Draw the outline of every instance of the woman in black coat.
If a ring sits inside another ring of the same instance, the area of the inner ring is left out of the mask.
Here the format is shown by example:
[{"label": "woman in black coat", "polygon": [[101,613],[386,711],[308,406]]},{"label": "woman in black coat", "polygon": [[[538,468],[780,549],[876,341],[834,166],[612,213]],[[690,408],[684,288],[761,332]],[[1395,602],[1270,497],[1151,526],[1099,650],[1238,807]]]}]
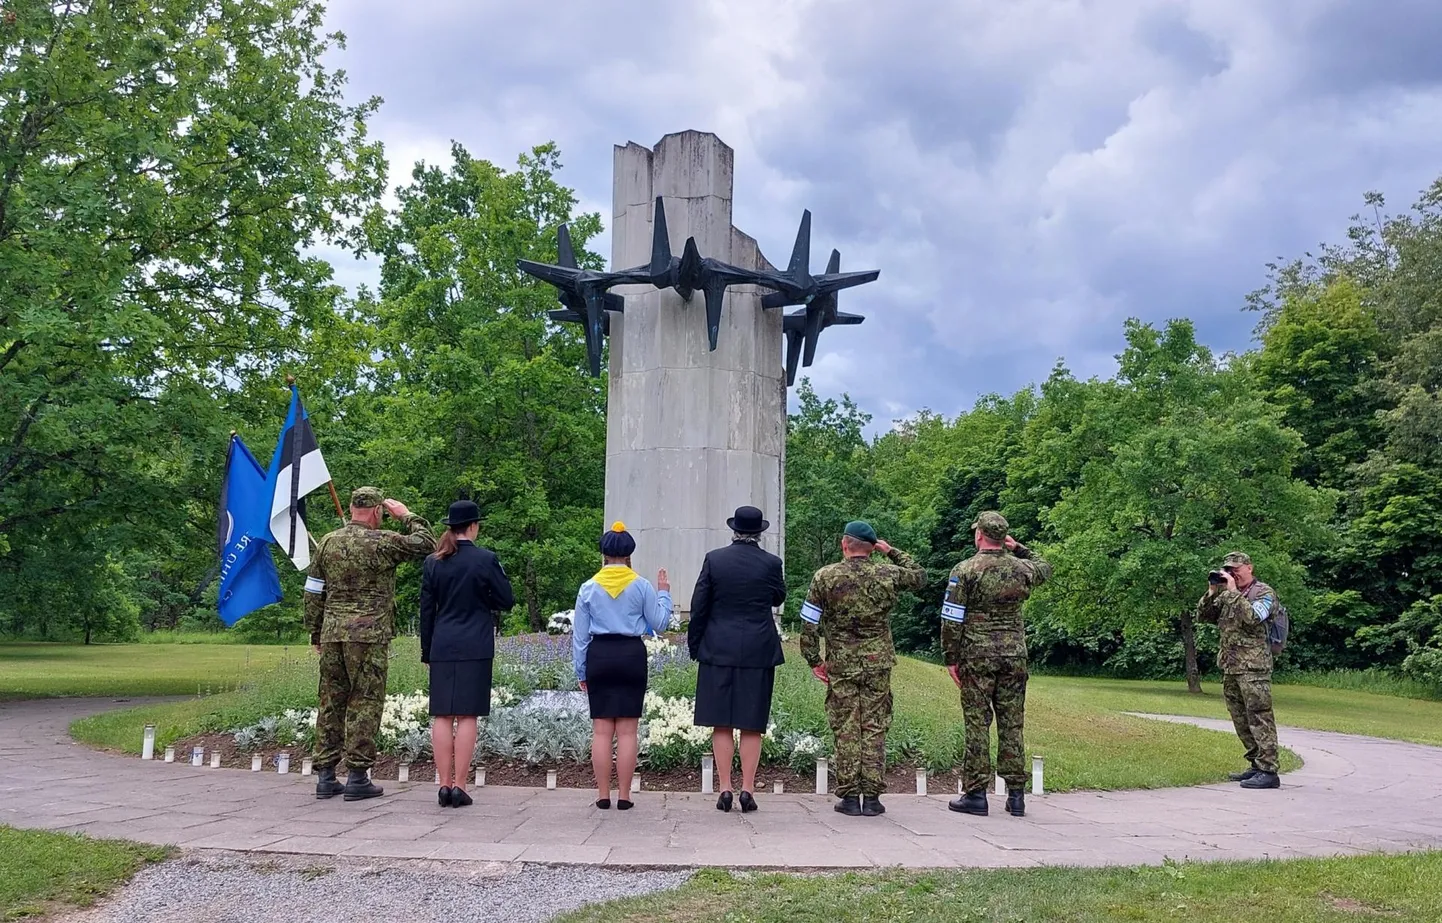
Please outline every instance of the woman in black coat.
[{"label": "woman in black coat", "polygon": [[514,607],[514,594],[509,580],[493,551],[475,545],[479,516],[478,506],[469,500],[453,503],[444,524],[448,527],[423,565],[420,602],[421,660],[430,667],[430,713],[433,719],[432,734],[440,806],[462,807],[474,803],[464,788],[478,738],[477,716],[489,715],[497,614]]},{"label": "woman in black coat", "polygon": [[758,547],[761,535],[769,526],[760,509],[744,505],[727,521],[734,534],[731,546],[707,552],[692,598],[688,636],[689,655],[699,663],[694,724],[712,727],[713,753],[722,784],[717,809],[730,812],[732,805],[731,783],[734,748],[733,730],[739,729],[742,772],[740,802],[743,813],[756,810],[754,783],[761,752],[762,738],[768,726],[776,666],[785,662],[772,610],[786,600],[782,559]]}]

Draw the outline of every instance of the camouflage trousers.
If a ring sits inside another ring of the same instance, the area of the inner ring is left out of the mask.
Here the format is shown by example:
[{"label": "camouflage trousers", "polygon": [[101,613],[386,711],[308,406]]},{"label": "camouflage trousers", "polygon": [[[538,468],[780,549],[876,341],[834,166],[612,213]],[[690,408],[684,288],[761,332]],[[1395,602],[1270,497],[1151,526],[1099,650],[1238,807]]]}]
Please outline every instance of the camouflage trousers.
[{"label": "camouflage trousers", "polygon": [[1270,673],[1231,673],[1223,675],[1224,698],[1238,736],[1246,749],[1246,757],[1253,767],[1261,771],[1274,773],[1278,772],[1278,740],[1272,704]]},{"label": "camouflage trousers", "polygon": [[869,795],[878,797],[883,791],[886,753],[885,744],[892,718],[891,670],[887,668],[842,676],[830,675],[825,701],[827,718],[835,739],[835,793],[841,797]]},{"label": "camouflage trousers", "polygon": [[346,767],[351,770],[368,770],[374,765],[377,749],[376,743],[385,699],[388,664],[388,643],[326,642],[321,645],[320,663],[319,702],[316,729],[317,750],[313,764],[318,768],[335,768],[343,753]]},{"label": "camouflage trousers", "polygon": [[[1023,739],[1026,685],[1029,677],[1026,657],[985,657],[964,661],[960,666],[961,696],[965,725],[965,752],[963,764],[963,789],[969,793],[989,789],[995,774],[1005,779],[1008,790],[1024,790],[1027,778]],[[992,766],[990,733],[994,715],[996,721],[998,746],[995,773]]]}]

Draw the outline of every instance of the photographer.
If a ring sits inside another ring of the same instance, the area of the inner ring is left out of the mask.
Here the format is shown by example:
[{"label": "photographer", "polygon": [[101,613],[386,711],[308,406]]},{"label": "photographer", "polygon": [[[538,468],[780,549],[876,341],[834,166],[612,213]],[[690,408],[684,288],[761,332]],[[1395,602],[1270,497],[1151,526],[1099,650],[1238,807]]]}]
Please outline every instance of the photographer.
[{"label": "photographer", "polygon": [[1229,777],[1248,789],[1280,788],[1277,759],[1278,743],[1271,696],[1272,651],[1267,622],[1276,607],[1277,596],[1272,588],[1254,578],[1251,558],[1242,552],[1227,553],[1221,568],[1208,574],[1209,589],[1198,604],[1197,619],[1219,626],[1218,666],[1223,673],[1224,697],[1238,736],[1244,745],[1252,768]]}]

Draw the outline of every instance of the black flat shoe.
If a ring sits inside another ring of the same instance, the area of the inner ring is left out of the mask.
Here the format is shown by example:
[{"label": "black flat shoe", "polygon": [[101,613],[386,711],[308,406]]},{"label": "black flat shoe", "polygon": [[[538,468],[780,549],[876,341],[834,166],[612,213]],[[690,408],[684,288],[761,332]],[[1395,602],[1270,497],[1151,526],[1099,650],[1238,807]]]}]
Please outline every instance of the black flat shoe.
[{"label": "black flat shoe", "polygon": [[595,806],[599,809],[604,810],[609,810],[611,806],[611,800],[607,798],[605,799],[599,799],[595,802]]},{"label": "black flat shoe", "polygon": [[441,786],[438,791],[438,802],[441,807],[449,807],[451,803],[451,788],[447,786]]},{"label": "black flat shoe", "polygon": [[473,804],[473,800],[465,790],[459,787],[453,787],[450,792],[450,805],[454,808],[469,806]]},{"label": "black flat shoe", "polygon": [[[721,793],[716,804],[717,809],[729,813],[733,805],[733,796],[732,792],[728,790]],[[743,811],[744,809],[744,799],[743,801]]]},{"label": "black flat shoe", "polygon": [[758,807],[751,793],[743,790],[739,797],[739,801],[742,812],[745,813],[756,811]]},{"label": "black flat shoe", "polygon": [[623,811],[631,809],[634,806],[632,801],[627,800],[617,800],[617,809]]}]

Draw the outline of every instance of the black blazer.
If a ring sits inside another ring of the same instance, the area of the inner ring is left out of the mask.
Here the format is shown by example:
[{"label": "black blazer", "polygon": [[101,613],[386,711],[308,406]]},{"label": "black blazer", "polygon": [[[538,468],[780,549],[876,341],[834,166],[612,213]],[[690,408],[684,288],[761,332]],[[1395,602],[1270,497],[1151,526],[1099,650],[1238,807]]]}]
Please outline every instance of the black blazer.
[{"label": "black blazer", "polygon": [[496,626],[495,613],[511,609],[515,604],[512,586],[495,553],[462,539],[454,555],[442,560],[430,555],[423,562],[420,601],[421,658],[423,663],[490,659],[494,657]]},{"label": "black blazer", "polygon": [[783,603],[786,597],[782,559],[751,543],[738,541],[707,553],[693,593],[687,639],[692,660],[718,666],[757,668],[774,667],[785,662],[771,608]]}]

